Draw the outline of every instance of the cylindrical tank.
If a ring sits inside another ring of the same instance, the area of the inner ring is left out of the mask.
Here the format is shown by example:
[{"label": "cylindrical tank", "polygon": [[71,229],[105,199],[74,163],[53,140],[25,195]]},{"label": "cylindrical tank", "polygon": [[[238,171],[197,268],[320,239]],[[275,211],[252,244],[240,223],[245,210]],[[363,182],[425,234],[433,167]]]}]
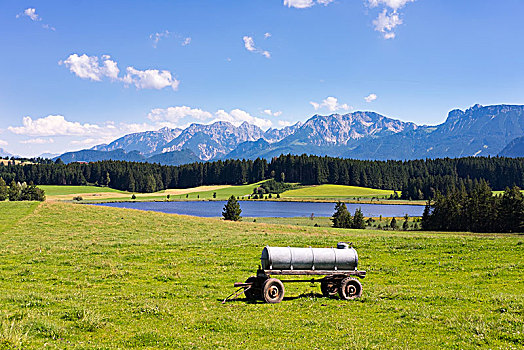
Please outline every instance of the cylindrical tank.
[{"label": "cylindrical tank", "polygon": [[266,246],[262,251],[261,260],[262,269],[267,270],[356,270],[358,263],[358,256],[356,251],[353,247],[349,247],[347,243],[339,243],[336,248],[311,248],[275,247]]}]

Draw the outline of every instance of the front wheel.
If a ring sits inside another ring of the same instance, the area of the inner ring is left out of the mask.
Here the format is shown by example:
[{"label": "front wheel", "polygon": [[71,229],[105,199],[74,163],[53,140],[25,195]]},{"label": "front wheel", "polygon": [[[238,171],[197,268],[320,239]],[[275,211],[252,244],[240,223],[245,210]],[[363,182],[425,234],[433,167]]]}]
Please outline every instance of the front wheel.
[{"label": "front wheel", "polygon": [[321,282],[320,288],[321,288],[322,295],[325,297],[332,297],[336,295],[338,291],[338,285],[337,281],[331,278],[324,278]]},{"label": "front wheel", "polygon": [[351,277],[347,277],[342,280],[340,284],[339,293],[340,298],[344,300],[349,300],[361,297],[362,293],[362,287],[361,283],[357,280]]},{"label": "front wheel", "polygon": [[262,292],[262,296],[263,300],[267,303],[275,304],[276,303],[280,303],[283,299],[285,290],[283,283],[279,280],[275,278],[269,278],[263,283]]}]

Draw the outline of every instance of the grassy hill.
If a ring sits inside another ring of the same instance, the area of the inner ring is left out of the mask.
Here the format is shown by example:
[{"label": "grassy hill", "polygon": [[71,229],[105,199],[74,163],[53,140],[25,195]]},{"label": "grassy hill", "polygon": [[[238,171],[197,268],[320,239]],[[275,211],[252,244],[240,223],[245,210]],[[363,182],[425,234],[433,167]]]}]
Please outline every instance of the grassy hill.
[{"label": "grassy hill", "polygon": [[[121,209],[55,203],[0,203],[1,218],[12,225],[0,227],[0,348],[73,348],[265,348],[292,349],[477,348],[506,349],[523,347],[524,343],[524,249],[524,236],[520,235],[362,231],[231,222]],[[349,302],[321,297],[318,285],[313,287],[306,283],[286,284],[287,299],[276,305],[249,303],[242,299],[224,304],[220,301],[233,291],[232,283],[244,280],[255,272],[264,245],[330,247],[339,241],[352,241],[359,252],[360,268],[369,272],[363,281],[364,293],[361,299]]]},{"label": "grassy hill", "polygon": [[362,187],[354,186],[339,185],[325,184],[326,185],[311,186],[287,191],[282,194],[282,198],[316,198],[320,199],[331,198],[355,198],[388,197],[395,192],[391,190],[385,190]]}]

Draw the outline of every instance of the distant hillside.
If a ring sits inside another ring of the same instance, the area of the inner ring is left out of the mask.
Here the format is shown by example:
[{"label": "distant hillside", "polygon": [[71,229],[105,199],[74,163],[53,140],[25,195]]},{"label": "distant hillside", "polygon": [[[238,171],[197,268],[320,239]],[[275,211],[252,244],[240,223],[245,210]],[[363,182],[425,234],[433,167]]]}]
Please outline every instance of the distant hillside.
[{"label": "distant hillside", "polygon": [[93,162],[107,160],[114,160],[136,162],[140,162],[159,163],[167,165],[177,165],[190,163],[200,160],[191,150],[183,150],[163,153],[149,157],[143,155],[136,151],[127,152],[121,149],[118,149],[113,151],[107,151],[85,150],[74,152],[68,152],[54,159],[60,158],[66,164],[73,162]]},{"label": "distant hillside", "polygon": [[[355,112],[342,115],[334,114],[328,116],[316,115],[304,122],[280,129],[270,129],[265,132],[258,127],[245,122],[238,126],[222,120],[208,125],[192,124],[184,130],[164,128],[159,130],[127,135],[108,144],[95,146],[91,151],[109,152],[105,154],[74,152],[67,154],[72,161],[78,160],[89,161],[101,158],[141,161],[153,156],[157,161],[166,162],[170,159],[177,162],[198,160],[205,161],[230,158],[247,159],[264,158],[268,159],[283,154],[307,154],[361,159],[394,160],[475,156],[495,156],[499,154],[512,154],[512,156],[524,156],[520,148],[514,147],[512,153],[501,153],[506,146],[516,138],[524,136],[524,106],[516,105],[502,105],[486,106],[476,105],[464,111],[456,109],[450,112],[445,122],[434,126],[422,126],[386,117],[374,112]],[[189,149],[193,154],[186,153],[166,156],[160,155]],[[111,153],[120,150],[125,153]]]},{"label": "distant hillside", "polygon": [[524,137],[518,137],[513,140],[501,151],[499,155],[505,157],[524,157]]}]

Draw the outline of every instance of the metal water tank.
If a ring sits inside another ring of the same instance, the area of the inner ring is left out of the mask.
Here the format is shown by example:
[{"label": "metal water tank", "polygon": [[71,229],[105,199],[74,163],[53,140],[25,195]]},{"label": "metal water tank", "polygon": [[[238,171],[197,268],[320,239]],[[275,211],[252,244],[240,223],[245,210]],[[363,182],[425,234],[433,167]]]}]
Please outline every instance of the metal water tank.
[{"label": "metal water tank", "polygon": [[262,269],[267,270],[356,270],[358,263],[358,256],[355,249],[344,242],[337,244],[337,248],[311,248],[275,247],[266,246],[262,251],[261,260]]}]

